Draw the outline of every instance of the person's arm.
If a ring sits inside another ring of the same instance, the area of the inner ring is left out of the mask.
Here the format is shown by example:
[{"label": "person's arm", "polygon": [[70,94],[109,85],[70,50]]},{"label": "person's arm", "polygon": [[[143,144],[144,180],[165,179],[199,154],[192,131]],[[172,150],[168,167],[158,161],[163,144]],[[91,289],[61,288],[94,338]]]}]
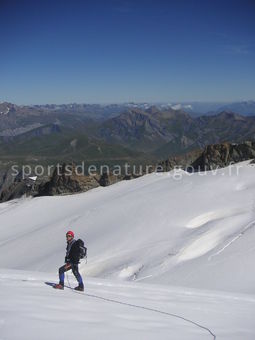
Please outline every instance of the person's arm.
[{"label": "person's arm", "polygon": [[[66,254],[64,262],[67,263],[71,262],[70,261],[69,257],[67,255],[67,251],[68,247],[66,247]],[[70,254],[69,253],[69,255],[70,255]]]}]

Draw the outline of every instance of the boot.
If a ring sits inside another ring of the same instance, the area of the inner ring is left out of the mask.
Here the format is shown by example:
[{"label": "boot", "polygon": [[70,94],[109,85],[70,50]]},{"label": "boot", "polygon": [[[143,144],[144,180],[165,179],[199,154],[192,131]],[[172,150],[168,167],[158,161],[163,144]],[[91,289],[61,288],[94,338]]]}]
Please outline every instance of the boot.
[{"label": "boot", "polygon": [[84,286],[82,285],[80,285],[74,288],[74,290],[78,291],[82,291],[83,293],[84,289]]},{"label": "boot", "polygon": [[60,284],[56,284],[52,287],[56,289],[64,290],[64,285],[63,285],[59,283]]}]

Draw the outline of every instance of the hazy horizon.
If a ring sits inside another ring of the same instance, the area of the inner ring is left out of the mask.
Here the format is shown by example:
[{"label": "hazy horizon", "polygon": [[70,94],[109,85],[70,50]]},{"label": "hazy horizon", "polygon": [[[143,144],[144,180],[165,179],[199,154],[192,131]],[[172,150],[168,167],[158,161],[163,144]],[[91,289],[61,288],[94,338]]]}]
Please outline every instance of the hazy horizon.
[{"label": "hazy horizon", "polygon": [[56,105],[75,105],[73,104],[82,105],[100,105],[104,106],[109,105],[126,105],[130,104],[139,105],[145,104],[152,105],[170,105],[183,104],[181,105],[194,104],[216,105],[225,104],[255,102],[255,99],[243,99],[245,100],[221,101],[200,101],[196,100],[190,101],[164,101],[160,102],[160,101],[155,102],[143,101],[138,102],[133,101],[125,102],[124,101],[120,102],[56,102],[34,103],[22,103],[14,102],[6,100],[0,100],[0,104],[4,103],[8,103],[13,104],[19,106],[35,106]]}]

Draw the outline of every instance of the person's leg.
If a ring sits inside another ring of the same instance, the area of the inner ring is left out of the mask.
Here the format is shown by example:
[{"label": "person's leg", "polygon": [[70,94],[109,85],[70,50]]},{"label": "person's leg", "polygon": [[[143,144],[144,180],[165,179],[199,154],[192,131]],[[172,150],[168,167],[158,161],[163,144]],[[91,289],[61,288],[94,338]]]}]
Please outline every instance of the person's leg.
[{"label": "person's leg", "polygon": [[70,264],[67,264],[63,265],[63,266],[59,268],[59,284],[63,286],[64,286],[65,272],[71,269],[71,265]]},{"label": "person's leg", "polygon": [[78,269],[78,264],[72,264],[72,271],[75,277],[79,284],[79,287],[84,288],[84,286],[83,281]]}]

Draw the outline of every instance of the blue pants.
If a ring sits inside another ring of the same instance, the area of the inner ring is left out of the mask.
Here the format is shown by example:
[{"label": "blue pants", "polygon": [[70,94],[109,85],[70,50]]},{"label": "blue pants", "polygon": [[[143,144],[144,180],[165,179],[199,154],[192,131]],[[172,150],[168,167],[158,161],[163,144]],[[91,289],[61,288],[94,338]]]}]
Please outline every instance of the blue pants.
[{"label": "blue pants", "polygon": [[82,286],[83,288],[83,281],[78,269],[78,264],[68,263],[59,268],[59,283],[62,285],[64,285],[65,274],[64,273],[69,270],[72,269],[72,271],[75,277],[79,284],[79,286]]}]

